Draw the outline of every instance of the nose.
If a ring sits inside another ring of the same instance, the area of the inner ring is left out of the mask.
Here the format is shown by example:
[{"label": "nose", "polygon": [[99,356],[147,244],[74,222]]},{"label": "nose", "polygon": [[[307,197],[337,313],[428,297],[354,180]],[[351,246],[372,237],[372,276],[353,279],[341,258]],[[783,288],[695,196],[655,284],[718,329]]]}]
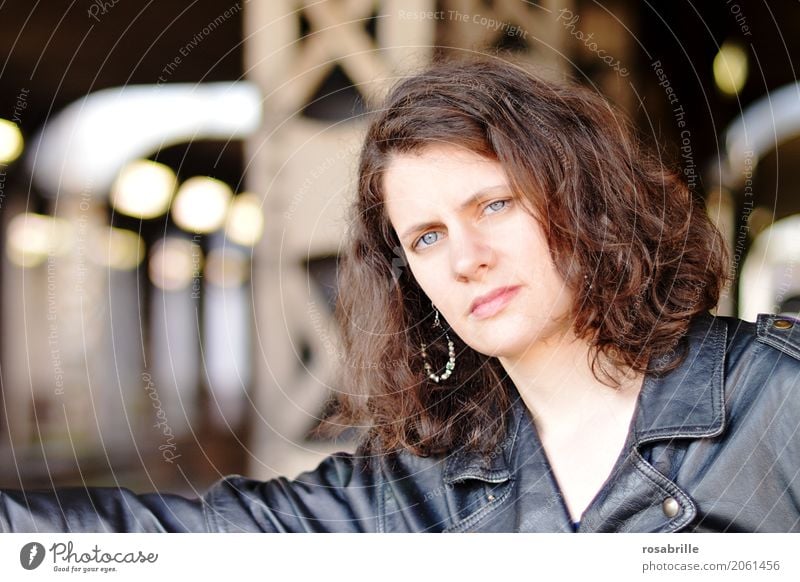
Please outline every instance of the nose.
[{"label": "nose", "polygon": [[481,278],[493,265],[495,253],[492,247],[491,242],[486,233],[476,229],[465,228],[454,235],[452,230],[450,234],[451,242],[450,248],[451,256],[451,266],[454,274],[459,281],[466,281]]}]

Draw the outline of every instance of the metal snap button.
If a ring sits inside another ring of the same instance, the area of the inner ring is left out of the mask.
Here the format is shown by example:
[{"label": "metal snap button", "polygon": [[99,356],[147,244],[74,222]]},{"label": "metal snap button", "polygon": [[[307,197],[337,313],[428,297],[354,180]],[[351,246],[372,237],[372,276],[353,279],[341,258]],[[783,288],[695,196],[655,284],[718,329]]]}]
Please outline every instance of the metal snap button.
[{"label": "metal snap button", "polygon": [[774,321],[773,326],[778,329],[789,329],[793,326],[793,322],[790,321],[785,319],[779,319]]},{"label": "metal snap button", "polygon": [[670,518],[674,517],[679,513],[680,507],[677,501],[672,497],[668,497],[663,501],[662,506],[663,511],[666,516]]},{"label": "metal snap button", "polygon": [[487,497],[488,501],[493,501],[495,500],[495,496],[492,494],[488,494]]}]

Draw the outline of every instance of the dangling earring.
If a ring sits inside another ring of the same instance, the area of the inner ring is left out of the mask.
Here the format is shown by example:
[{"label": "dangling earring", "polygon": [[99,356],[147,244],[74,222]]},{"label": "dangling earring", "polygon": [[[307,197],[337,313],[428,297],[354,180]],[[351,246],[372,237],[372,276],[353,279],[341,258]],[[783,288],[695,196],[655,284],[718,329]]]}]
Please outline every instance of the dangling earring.
[{"label": "dangling earring", "polygon": [[[445,370],[440,376],[434,373],[430,364],[427,359],[426,348],[426,344],[421,342],[421,354],[424,361],[424,368],[430,379],[437,383],[441,380],[446,380],[452,373],[455,367],[455,358],[454,345],[446,331],[444,332],[447,342],[449,359],[445,366]],[[438,309],[432,304],[435,313],[435,317],[433,327],[435,329],[441,327]]]}]

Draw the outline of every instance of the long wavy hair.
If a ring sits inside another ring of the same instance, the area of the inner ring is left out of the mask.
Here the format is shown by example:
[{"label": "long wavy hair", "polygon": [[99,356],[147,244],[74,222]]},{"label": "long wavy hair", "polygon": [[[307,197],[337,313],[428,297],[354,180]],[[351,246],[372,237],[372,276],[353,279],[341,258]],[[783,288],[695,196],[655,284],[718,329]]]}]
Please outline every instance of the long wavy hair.
[{"label": "long wavy hair", "polygon": [[502,164],[513,192],[541,222],[554,264],[574,294],[573,317],[575,334],[588,340],[593,349],[592,370],[599,381],[618,387],[617,370],[626,369],[660,375],[678,367],[685,353],[684,338],[691,318],[716,306],[727,274],[727,256],[721,236],[709,220],[702,201],[690,191],[681,175],[638,138],[630,123],[596,92],[569,82],[545,80],[527,65],[500,57],[443,58],[396,84],[372,118],[361,149],[357,188],[345,250],[340,264],[336,316],[341,330],[345,359],[338,403],[322,432],[335,434],[355,425],[363,429],[360,444],[368,450],[391,451],[405,449],[420,457],[464,448],[490,452],[502,442],[511,401],[510,381],[496,358],[477,353],[450,330],[457,354],[457,367],[447,382],[435,383],[426,374],[419,344],[427,344],[428,358],[438,367],[448,360],[447,346],[440,329],[433,328],[430,303],[406,264],[401,245],[389,221],[384,203],[383,175],[393,154],[415,153],[432,144],[455,144]]}]

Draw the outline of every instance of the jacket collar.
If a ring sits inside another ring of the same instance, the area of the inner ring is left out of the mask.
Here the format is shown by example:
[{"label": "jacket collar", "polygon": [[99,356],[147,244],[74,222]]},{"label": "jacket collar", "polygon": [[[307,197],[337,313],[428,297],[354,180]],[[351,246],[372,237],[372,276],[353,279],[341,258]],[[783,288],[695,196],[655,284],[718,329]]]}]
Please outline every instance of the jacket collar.
[{"label": "jacket collar", "polygon": [[676,369],[660,377],[647,375],[640,394],[634,424],[634,438],[637,445],[660,439],[709,437],[721,434],[725,426],[724,391],[724,367],[727,338],[727,325],[723,320],[706,313],[693,320],[688,331],[686,357]]},{"label": "jacket collar", "polygon": [[511,477],[509,466],[515,446],[518,440],[520,424],[525,412],[521,397],[515,391],[512,395],[513,403],[508,419],[506,437],[490,454],[484,454],[480,452],[459,450],[447,457],[443,478],[448,485],[469,479],[478,479],[486,482],[495,483],[506,481]]},{"label": "jacket collar", "polygon": [[[727,339],[727,326],[722,319],[704,313],[693,319],[686,335],[686,357],[678,367],[663,375],[648,374],[645,378],[634,415],[632,439],[635,446],[661,439],[710,437],[721,434],[725,428],[724,391],[724,361]],[[512,395],[513,404],[509,419],[506,438],[490,455],[460,450],[448,457],[443,478],[448,485],[468,479],[476,479],[496,483],[510,479],[511,454],[517,442],[521,424],[527,413],[523,400],[514,388]],[[678,353],[670,353],[661,363],[670,361]],[[651,368],[657,367],[658,361],[651,361]]]}]

